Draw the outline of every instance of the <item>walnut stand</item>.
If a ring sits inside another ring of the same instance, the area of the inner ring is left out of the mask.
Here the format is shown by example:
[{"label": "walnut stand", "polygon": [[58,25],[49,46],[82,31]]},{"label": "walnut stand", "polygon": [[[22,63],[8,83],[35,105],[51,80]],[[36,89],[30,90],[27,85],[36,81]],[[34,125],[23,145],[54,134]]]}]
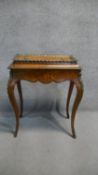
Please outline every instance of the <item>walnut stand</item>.
[{"label": "walnut stand", "polygon": [[[12,105],[16,118],[16,128],[14,134],[15,138],[16,137],[18,132],[19,126],[19,119],[22,115],[23,111],[23,101],[21,85],[21,80],[26,80],[31,82],[35,82],[39,81],[45,84],[48,83],[54,82],[58,83],[67,80],[71,81],[70,82],[67,99],[66,108],[67,118],[69,118],[69,105],[74,85],[76,86],[76,95],[72,109],[71,116],[71,124],[72,134],[73,138],[76,138],[75,127],[75,120],[76,112],[82,97],[83,93],[83,86],[81,80],[81,69],[79,65],[75,59],[71,56],[59,55],[16,55],[12,63],[9,67],[10,71],[10,75],[8,83],[8,96]],[[20,109],[19,109],[15,98],[14,89],[16,85],[19,93],[20,101]]]}]

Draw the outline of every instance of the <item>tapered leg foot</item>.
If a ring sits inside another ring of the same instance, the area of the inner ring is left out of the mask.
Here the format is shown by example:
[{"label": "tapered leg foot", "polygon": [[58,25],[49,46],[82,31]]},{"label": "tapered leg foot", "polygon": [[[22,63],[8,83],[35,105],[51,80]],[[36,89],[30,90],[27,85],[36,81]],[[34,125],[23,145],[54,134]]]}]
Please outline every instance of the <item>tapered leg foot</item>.
[{"label": "tapered leg foot", "polygon": [[67,115],[67,119],[71,118],[70,117],[68,112]]},{"label": "tapered leg foot", "polygon": [[75,128],[72,132],[72,136],[75,140],[76,136]]},{"label": "tapered leg foot", "polygon": [[14,133],[14,137],[17,137],[17,132],[15,131]]}]

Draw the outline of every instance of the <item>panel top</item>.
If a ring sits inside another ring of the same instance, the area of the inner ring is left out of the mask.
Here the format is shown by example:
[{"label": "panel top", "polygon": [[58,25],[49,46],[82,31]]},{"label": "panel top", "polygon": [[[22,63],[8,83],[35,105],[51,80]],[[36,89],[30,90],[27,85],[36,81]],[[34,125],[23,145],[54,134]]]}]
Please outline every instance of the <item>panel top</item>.
[{"label": "panel top", "polygon": [[71,56],[57,55],[17,55],[14,57],[14,61],[17,62],[23,62],[23,63],[27,62],[25,63],[30,62],[44,62],[42,63],[46,62],[44,63],[49,62],[49,63],[52,62],[50,63],[56,62],[63,63],[61,62],[65,63],[63,62],[70,63],[76,63],[76,62],[75,58]]},{"label": "panel top", "polygon": [[76,59],[72,56],[64,55],[16,55],[14,58],[12,63],[9,67],[9,69],[80,69],[80,67],[77,63]]}]

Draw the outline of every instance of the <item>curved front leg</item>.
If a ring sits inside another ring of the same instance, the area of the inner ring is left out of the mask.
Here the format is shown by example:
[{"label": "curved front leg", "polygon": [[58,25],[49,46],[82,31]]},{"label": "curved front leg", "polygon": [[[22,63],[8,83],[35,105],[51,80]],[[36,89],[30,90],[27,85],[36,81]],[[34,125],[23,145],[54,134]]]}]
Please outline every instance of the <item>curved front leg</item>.
[{"label": "curved front leg", "polygon": [[22,92],[21,83],[19,79],[17,82],[17,88],[19,93],[20,103],[20,117],[22,117],[23,111],[23,99]]},{"label": "curved front leg", "polygon": [[69,106],[70,100],[72,93],[74,85],[73,81],[70,81],[70,83],[67,97],[66,110],[67,118],[69,118]]},{"label": "curved front leg", "polygon": [[83,95],[83,85],[81,80],[80,79],[77,79],[73,80],[73,81],[76,87],[77,91],[75,100],[73,105],[71,117],[71,125],[73,138],[76,138],[75,127],[74,127],[76,112],[77,110]]},{"label": "curved front leg", "polygon": [[19,126],[19,119],[20,113],[18,109],[18,107],[14,94],[14,89],[17,82],[15,80],[9,79],[8,84],[8,89],[7,87],[8,92],[8,96],[13,108],[13,109],[15,113],[16,119],[16,127],[14,135],[16,137],[18,132]]}]

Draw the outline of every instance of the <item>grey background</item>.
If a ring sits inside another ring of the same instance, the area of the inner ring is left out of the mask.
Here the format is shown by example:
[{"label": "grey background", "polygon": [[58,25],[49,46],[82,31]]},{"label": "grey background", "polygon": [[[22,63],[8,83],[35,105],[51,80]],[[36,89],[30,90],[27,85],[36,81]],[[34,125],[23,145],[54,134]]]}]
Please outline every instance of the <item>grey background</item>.
[{"label": "grey background", "polygon": [[[7,82],[8,78],[8,71],[7,67],[16,53],[31,54],[70,54],[74,56],[78,59],[80,64],[83,68],[83,79],[85,92],[84,97],[80,106],[81,110],[98,110],[98,75],[97,71],[98,67],[98,63],[97,59],[98,53],[98,0],[34,0],[0,0],[0,110],[2,112],[11,110],[6,91]],[[25,103],[25,109],[40,110],[49,110],[57,108],[61,110],[65,110],[65,103],[68,84],[67,82],[59,84],[53,83],[45,86],[45,85],[39,83],[33,84],[26,82],[22,83],[23,88]]]},{"label": "grey background", "polygon": [[[98,0],[0,0],[0,175],[10,175],[14,174],[29,175],[33,174],[36,175],[61,175],[97,175],[98,173],[98,111],[92,111],[98,109],[98,64],[97,58],[98,46]],[[9,73],[7,68],[16,53],[33,54],[71,54],[76,57],[83,68],[83,78],[85,93],[78,112],[76,132],[78,137],[74,140],[71,136],[70,121],[61,115],[65,112],[65,104],[68,85],[68,82],[57,84],[53,83],[48,85],[44,85],[40,83],[33,84],[28,82],[23,82],[22,84],[24,96],[24,116],[20,121],[20,127],[17,139],[13,137],[13,132],[15,128],[15,121],[14,114],[8,99],[6,90]],[[43,110],[47,110],[44,113]]]}]

